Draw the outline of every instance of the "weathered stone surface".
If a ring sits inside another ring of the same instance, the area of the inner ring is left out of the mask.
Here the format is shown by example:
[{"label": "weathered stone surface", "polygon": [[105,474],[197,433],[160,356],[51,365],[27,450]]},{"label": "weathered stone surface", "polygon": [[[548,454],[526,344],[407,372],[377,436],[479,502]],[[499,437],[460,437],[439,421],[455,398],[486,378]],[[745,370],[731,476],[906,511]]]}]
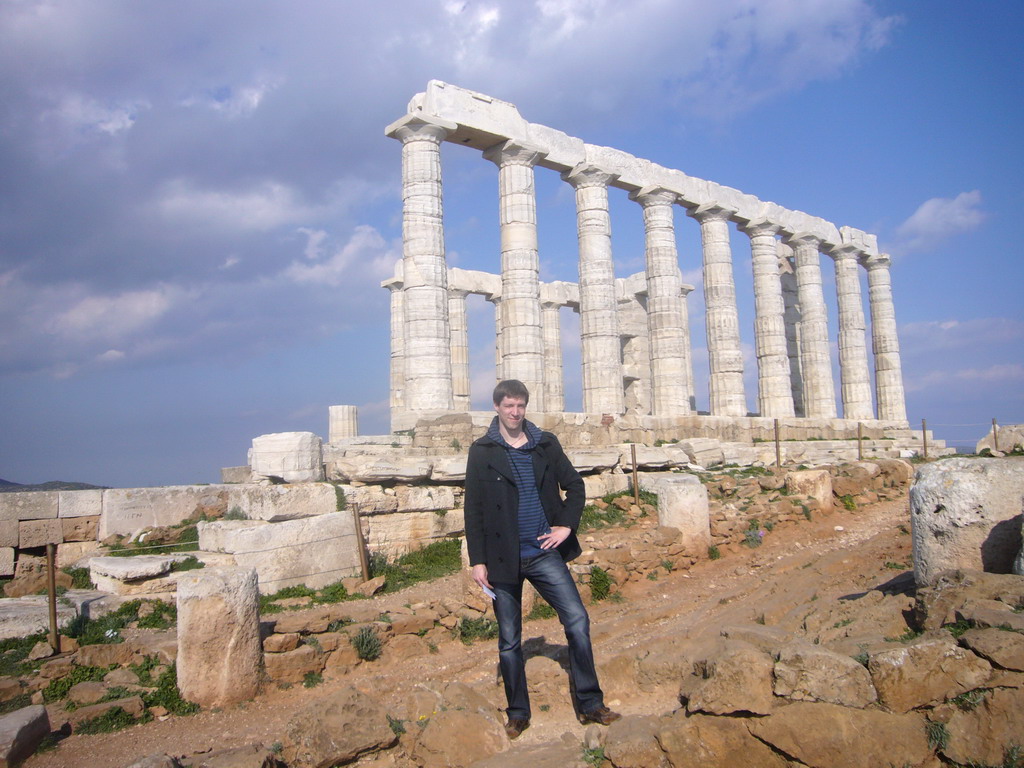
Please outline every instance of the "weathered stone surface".
[{"label": "weathered stone surface", "polygon": [[254,438],[249,453],[249,465],[254,476],[271,477],[279,478],[287,482],[316,482],[324,480],[322,441],[320,437],[310,432],[283,432],[263,435]]},{"label": "weathered stone surface", "polygon": [[103,491],[98,489],[67,491],[58,491],[58,517],[63,518],[86,517],[96,517],[102,514],[102,507]]},{"label": "weathered stone surface", "polygon": [[194,756],[189,762],[190,768],[277,768],[282,765],[270,748],[257,744],[250,744],[245,746],[219,750]]},{"label": "weathered stone surface", "polygon": [[502,725],[486,715],[471,711],[445,710],[432,716],[420,734],[413,751],[414,759],[424,768],[466,768],[476,762],[507,749],[509,742]]},{"label": "weathered stone surface", "polygon": [[394,488],[384,488],[374,485],[361,485],[359,486],[340,486],[346,498],[348,508],[353,509],[361,515],[368,515],[397,512],[398,507],[398,499]]},{"label": "weathered stone surface", "polygon": [[679,529],[684,550],[688,553],[704,555],[711,543],[710,520],[708,495],[704,486],[696,476],[687,474],[663,473],[647,473],[640,478],[641,488],[658,494],[658,511],[659,525]]},{"label": "weathered stone surface", "polygon": [[397,486],[396,491],[399,512],[431,512],[439,510],[451,510],[455,505],[453,488],[445,486]]},{"label": "weathered stone surface", "polygon": [[873,710],[859,710],[826,703],[806,703],[800,702],[781,708],[769,717],[747,720],[747,726],[753,735],[811,768],[877,768],[881,766],[921,765],[931,752],[926,737],[923,717],[916,714],[897,715]]},{"label": "weathered stone surface", "polygon": [[307,482],[294,484],[274,485],[245,485],[232,488],[228,493],[228,510],[237,507],[247,519],[277,522],[315,516],[338,511],[337,495],[333,484]]},{"label": "weathered stone surface", "polygon": [[0,520],[0,547],[11,548],[15,548],[19,546],[19,534],[20,526],[18,520]]},{"label": "weathered stone surface", "polygon": [[820,502],[829,502],[832,498],[832,478],[827,470],[803,470],[790,472],[786,476],[786,487],[790,494],[795,494],[812,497]]},{"label": "weathered stone surface", "polygon": [[784,647],[775,663],[774,672],[774,694],[798,701],[822,701],[849,707],[864,708],[878,699],[868,670],[851,658],[808,643],[802,643]]},{"label": "weathered stone surface", "polygon": [[679,442],[676,446],[685,453],[690,463],[706,468],[718,466],[724,463],[724,454],[720,440],[709,438],[691,438]]},{"label": "weathered stone surface", "polygon": [[268,636],[263,640],[263,648],[266,653],[281,653],[293,650],[298,647],[300,639],[300,634],[290,632],[280,634],[276,633]]},{"label": "weathered stone surface", "polygon": [[434,460],[430,477],[433,482],[460,482],[464,481],[468,454],[461,454],[454,457],[439,457]]},{"label": "weathered stone surface", "polygon": [[423,457],[371,456],[348,456],[335,460],[332,467],[332,479],[370,483],[388,482],[409,483],[424,480],[430,477],[433,464],[432,460]]},{"label": "weathered stone surface", "polygon": [[940,702],[983,685],[991,675],[991,664],[959,646],[951,638],[923,639],[911,645],[873,654],[869,658],[869,670],[881,704],[891,711],[904,712],[919,707]]},{"label": "weathered stone surface", "polygon": [[90,568],[94,577],[98,575],[126,581],[153,578],[168,573],[174,563],[183,560],[186,556],[174,554],[170,555],[144,555],[133,557],[95,557],[90,560]]},{"label": "weathered stone surface", "polygon": [[255,570],[242,568],[232,569],[224,568],[184,572],[179,580],[177,597],[178,627],[177,681],[183,697],[204,707],[227,706],[252,698],[259,690],[263,655],[260,641],[257,578]]},{"label": "weathered stone surface", "polygon": [[0,547],[0,576],[11,576],[15,574],[15,552],[14,547]]},{"label": "weathered stone surface", "polygon": [[181,763],[176,759],[164,753],[154,753],[154,754],[146,756],[132,763],[127,768],[181,768]]},{"label": "weathered stone surface", "polygon": [[26,520],[19,523],[19,547],[23,548],[40,547],[50,543],[57,544],[63,540],[63,531],[60,519],[54,519]]},{"label": "weathered stone surface", "polygon": [[949,736],[948,745],[941,750],[943,755],[959,764],[968,765],[1010,765],[1003,760],[1008,750],[1014,746],[1021,747],[1024,728],[1024,688],[988,691],[979,705],[966,711],[956,708],[946,725]]},{"label": "weathered stone surface", "polygon": [[609,494],[617,493],[628,490],[630,486],[630,475],[613,472],[603,472],[599,474],[583,475],[586,499],[597,499]]},{"label": "weathered stone surface", "polygon": [[302,645],[290,651],[266,654],[264,658],[267,676],[276,683],[301,683],[308,673],[319,673],[323,671],[326,661],[326,655],[310,645]]},{"label": "weathered stone surface", "polygon": [[17,765],[33,753],[43,739],[50,731],[50,724],[46,709],[43,705],[32,705],[15,711],[0,717],[0,766],[4,767]]},{"label": "weathered stone surface", "polygon": [[633,462],[632,457],[635,446],[637,467],[645,469],[657,469],[667,467],[673,463],[672,458],[666,450],[660,447],[648,446],[639,444],[619,445],[619,460],[618,465],[625,471],[632,471]]},{"label": "weathered stone surface", "polygon": [[927,630],[937,629],[947,624],[956,622],[959,613],[969,606],[995,599],[1002,600],[1007,609],[1024,603],[1024,578],[1007,574],[994,574],[968,570],[956,570],[938,574],[929,586],[917,588],[914,611],[916,624],[921,628]]},{"label": "weathered stone surface", "polygon": [[991,429],[987,435],[977,442],[975,453],[981,453],[984,449],[996,450],[996,442],[998,442],[998,451],[1007,453],[1024,446],[1024,425],[1020,424],[1004,425],[998,427],[997,440],[993,436]]},{"label": "weathered stone surface", "polygon": [[516,745],[508,750],[474,762],[470,768],[511,768],[511,766],[529,766],[529,768],[589,768],[592,764],[585,761],[579,743],[567,743],[565,740],[538,745]]},{"label": "weathered stone surface", "polygon": [[56,518],[58,511],[58,491],[36,491],[34,492],[17,492],[0,494],[0,520],[27,520]]},{"label": "weathered stone surface", "polygon": [[81,542],[65,542],[57,546],[56,560],[58,569],[69,567],[88,567],[86,560],[99,550],[100,546],[98,541],[83,541]]},{"label": "weathered stone surface", "polygon": [[147,527],[158,527],[174,525],[205,510],[216,509],[226,510],[226,486],[208,485],[204,486],[175,486],[128,489],[107,489],[103,495],[103,509],[98,536],[101,541],[113,534],[129,536]]},{"label": "weathered stone surface", "polygon": [[[18,557],[16,562],[14,579],[4,584],[3,591],[6,597],[13,598],[39,594],[48,588],[48,582],[46,558],[29,556],[22,552]],[[55,575],[56,586],[70,588],[72,584],[72,579],[68,574],[58,571]]]},{"label": "weathered stone surface", "polygon": [[21,682],[17,677],[6,677],[0,677],[0,702],[6,702],[25,692]]},{"label": "weathered stone surface", "polygon": [[752,736],[746,726],[746,718],[717,717],[697,714],[688,717],[683,710],[679,710],[670,717],[663,719],[657,734],[658,741],[674,768],[707,768],[711,766],[743,766],[747,768],[786,768],[788,762],[764,743]]},{"label": "weathered stone surface", "polygon": [[915,579],[919,586],[930,584],[939,572],[958,568],[1010,574],[1022,544],[1020,519],[1021,499],[1024,494],[1024,457],[1010,457],[1003,459],[953,458],[922,466],[910,491],[912,533]]},{"label": "weathered stone surface", "polygon": [[383,552],[392,557],[417,549],[438,539],[463,532],[464,527],[463,509],[454,509],[441,514],[434,512],[398,513],[387,515],[376,515],[362,519],[366,543],[370,550]]},{"label": "weathered stone surface", "polygon": [[199,524],[199,542],[201,550],[232,553],[239,566],[255,568],[259,576],[260,590],[265,593],[273,593],[285,587],[300,584],[318,588],[361,572],[354,521],[351,512],[334,512],[313,517],[270,524],[241,521],[220,521]]},{"label": "weathered stone surface", "polygon": [[377,701],[351,687],[347,687],[311,703],[296,713],[289,722],[282,740],[283,748],[281,756],[290,768],[319,768],[350,762],[360,755],[393,745],[397,740],[388,723],[386,711]]},{"label": "weathered stone surface", "polygon": [[63,542],[82,542],[95,541],[97,538],[100,520],[100,515],[88,516],[64,517],[60,518]]},{"label": "weathered stone surface", "polygon": [[84,722],[98,717],[115,708],[120,708],[133,717],[138,718],[144,713],[146,708],[141,696],[136,695],[115,700],[94,704],[77,709],[67,715],[73,731]]},{"label": "weathered stone surface", "polygon": [[605,746],[605,754],[617,768],[660,768],[670,765],[656,737],[660,726],[660,718],[653,716],[626,716],[609,726]]},{"label": "weathered stone surface", "polygon": [[[773,707],[772,674],[774,664],[770,656],[748,644],[735,640],[726,640],[724,646],[716,655],[698,662],[700,677],[689,689],[689,697],[686,705],[688,713],[701,712],[712,714],[729,714],[739,712],[747,712],[764,715],[770,713]],[[684,681],[684,686],[688,687],[689,681]]]},{"label": "weathered stone surface", "polygon": [[126,665],[141,659],[142,654],[134,643],[128,642],[118,643],[86,645],[81,647],[77,652],[76,661],[80,666],[108,667],[112,665]]},{"label": "weathered stone surface", "polygon": [[999,668],[1020,671],[1024,671],[1024,636],[1016,632],[1008,632],[994,628],[971,629],[960,637],[959,643]]},{"label": "weathered stone surface", "polygon": [[1000,600],[986,600],[982,601],[967,602],[956,611],[957,620],[964,620],[976,627],[983,628],[987,627],[1006,628],[1017,631],[1024,632],[1024,615],[1015,611],[1011,606]]},{"label": "weathered stone surface", "polygon": [[95,704],[104,696],[108,688],[103,682],[85,681],[72,686],[67,695],[69,700],[80,706]]},{"label": "weathered stone surface", "polygon": [[573,466],[581,473],[588,473],[609,470],[617,466],[620,458],[620,450],[611,449],[593,450],[566,449],[566,454]]}]

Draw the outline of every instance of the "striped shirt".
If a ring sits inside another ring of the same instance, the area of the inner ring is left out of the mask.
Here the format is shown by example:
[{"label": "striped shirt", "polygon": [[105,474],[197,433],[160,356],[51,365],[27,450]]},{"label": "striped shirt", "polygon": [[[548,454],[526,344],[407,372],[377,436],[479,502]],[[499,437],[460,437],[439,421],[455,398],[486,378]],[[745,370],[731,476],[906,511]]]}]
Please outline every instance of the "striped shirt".
[{"label": "striped shirt", "polygon": [[488,437],[505,447],[518,493],[518,524],[520,544],[520,557],[524,559],[543,554],[538,537],[551,531],[542,506],[532,463],[532,453],[541,436],[540,430],[532,423],[524,420],[524,431],[527,437],[527,443],[517,448],[511,447],[500,434],[497,417],[495,418],[488,432]]}]

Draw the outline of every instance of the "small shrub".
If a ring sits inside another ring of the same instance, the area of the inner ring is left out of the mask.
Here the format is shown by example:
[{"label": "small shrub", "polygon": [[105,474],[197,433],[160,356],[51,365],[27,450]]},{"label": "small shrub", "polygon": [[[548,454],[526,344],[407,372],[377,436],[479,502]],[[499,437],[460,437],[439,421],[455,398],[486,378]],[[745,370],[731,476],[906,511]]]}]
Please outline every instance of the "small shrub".
[{"label": "small shrub", "polygon": [[671,560],[667,559],[663,559],[661,562],[661,566],[668,572],[670,573],[674,570],[675,564]]},{"label": "small shrub", "polygon": [[751,530],[749,529],[744,532],[744,538],[741,543],[751,548],[758,548],[762,543],[764,532],[760,530]]},{"label": "small shrub", "polygon": [[867,669],[869,661],[869,655],[866,650],[862,649],[859,653],[854,656],[853,655],[853,659]]},{"label": "small shrub", "polygon": [[460,442],[457,438],[453,438],[449,445],[454,451],[459,452],[462,450],[462,446]]},{"label": "small shrub", "polygon": [[612,504],[603,510],[593,505],[586,505],[583,510],[578,530],[583,533],[622,524],[625,520],[625,512]]},{"label": "small shrub", "polygon": [[370,558],[370,577],[384,576],[386,581],[382,593],[392,593],[416,583],[436,579],[456,572],[461,569],[461,544],[458,538],[449,538],[428,545],[422,548],[401,556],[395,562],[390,562],[379,553],[373,553]]},{"label": "small shrub", "polygon": [[72,581],[71,589],[82,590],[88,590],[95,589],[95,585],[91,582],[91,573],[89,568],[75,568],[67,567],[60,570],[71,577]]},{"label": "small shrub", "polygon": [[239,506],[235,505],[229,510],[225,514],[223,518],[225,520],[246,520],[247,517]]},{"label": "small shrub", "polygon": [[113,707],[97,717],[83,721],[76,726],[75,732],[81,734],[88,734],[111,733],[142,722],[146,722],[153,718],[147,711],[141,718],[137,719],[120,707]]},{"label": "small shrub", "polygon": [[345,511],[347,507],[347,499],[343,488],[339,484],[334,484],[334,488],[336,497],[336,511]]},{"label": "small shrub", "polygon": [[138,628],[163,629],[168,629],[176,623],[177,611],[176,604],[168,603],[161,601],[147,601],[152,607],[149,613],[138,619],[137,624]]},{"label": "small shrub", "polygon": [[708,556],[710,560],[717,560],[721,558],[721,553],[719,547],[716,545],[712,545],[708,547]]},{"label": "small shrub", "polygon": [[359,658],[365,661],[373,661],[380,657],[383,645],[381,640],[376,630],[372,627],[368,626],[363,626],[350,640]]},{"label": "small shrub", "polygon": [[922,632],[909,629],[902,635],[895,637],[888,637],[884,639],[889,642],[898,642],[906,644],[921,636]]},{"label": "small shrub", "polygon": [[658,576],[657,571],[650,571],[646,576],[647,579],[651,581],[656,581],[658,580]]},{"label": "small shrub", "polygon": [[322,674],[311,671],[307,671],[303,680],[303,686],[306,688],[311,688],[315,687],[323,682],[323,678]]},{"label": "small shrub", "polygon": [[342,582],[339,581],[328,585],[319,590],[319,592],[313,596],[312,602],[317,604],[334,603],[341,602],[350,598],[346,588]]},{"label": "small shrub", "polygon": [[588,765],[594,768],[598,768],[603,764],[606,759],[603,747],[588,748],[584,747],[582,751],[582,760]]},{"label": "small shrub", "polygon": [[468,645],[477,640],[484,640],[497,638],[498,632],[498,626],[497,622],[486,617],[474,618],[469,618],[463,617],[458,626],[458,630],[460,638],[463,643]]},{"label": "small shrub", "polygon": [[840,500],[844,508],[849,511],[856,511],[857,505],[852,494],[847,494],[840,497]]},{"label": "small shrub", "polygon": [[352,619],[344,616],[343,618],[337,619],[330,622],[327,627],[327,632],[338,632],[343,628],[354,623]]},{"label": "small shrub", "polygon": [[938,750],[942,750],[947,747],[949,740],[949,733],[945,723],[939,722],[928,722],[926,726],[926,732],[929,745],[932,749]]},{"label": "small shrub", "polygon": [[592,599],[595,601],[600,601],[608,598],[611,593],[612,580],[607,571],[598,566],[594,566],[591,571],[590,576],[590,586]]},{"label": "small shrub", "polygon": [[812,513],[810,508],[805,505],[801,504],[802,513],[806,520],[811,521],[812,519]]},{"label": "small shrub", "polygon": [[557,617],[557,613],[544,599],[537,599],[531,611],[525,618],[526,621],[547,619]]},{"label": "small shrub", "polygon": [[147,707],[162,706],[171,713],[177,715],[189,715],[199,711],[199,705],[182,698],[176,682],[176,665],[172,664],[158,677],[156,690],[143,694],[143,700]]},{"label": "small shrub", "polygon": [[974,709],[986,698],[988,691],[984,689],[976,689],[961,694],[951,699],[951,703],[958,707],[961,711],[970,711]]},{"label": "small shrub", "polygon": [[181,572],[205,568],[205,564],[194,556],[190,556],[183,560],[172,563],[170,570],[173,572]]},{"label": "small shrub", "polygon": [[393,717],[389,714],[387,714],[387,718],[389,726],[393,733],[397,736],[405,734],[406,732],[404,721]]}]

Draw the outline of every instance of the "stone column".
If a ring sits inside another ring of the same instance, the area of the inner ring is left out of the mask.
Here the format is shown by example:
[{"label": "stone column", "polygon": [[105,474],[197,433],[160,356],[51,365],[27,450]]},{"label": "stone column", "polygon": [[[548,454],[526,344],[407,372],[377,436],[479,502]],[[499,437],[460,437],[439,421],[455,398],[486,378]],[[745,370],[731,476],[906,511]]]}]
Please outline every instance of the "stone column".
[{"label": "stone column", "polygon": [[778,266],[776,240],[775,236],[779,229],[777,225],[762,219],[749,222],[741,227],[751,239],[753,283],[755,306],[755,347],[758,366],[758,398],[760,416],[785,419],[794,415],[784,316],[785,310]]},{"label": "stone column", "polygon": [[854,420],[871,420],[873,416],[870,376],[866,347],[866,328],[861,290],[858,259],[859,249],[851,245],[842,245],[832,249],[829,254],[834,260],[839,324],[838,339],[843,418]]},{"label": "stone column", "polygon": [[466,301],[467,291],[449,288],[448,295],[448,308],[451,339],[451,352],[453,407],[455,411],[470,411],[470,383],[468,330],[466,312]]},{"label": "stone column", "polygon": [[329,443],[334,443],[340,440],[358,436],[358,407],[353,405],[336,405],[329,407]]},{"label": "stone column", "polygon": [[743,379],[743,366],[729,236],[729,219],[736,212],[714,203],[708,203],[691,210],[687,214],[700,221],[703,249],[703,273],[706,314],[707,342],[710,367],[710,414],[714,416],[747,416]]},{"label": "stone column", "polygon": [[446,267],[442,211],[442,184],[440,158],[440,143],[457,125],[434,118],[408,115],[386,129],[386,134],[403,142],[403,258],[405,334],[405,408],[416,411],[449,411],[453,409]]},{"label": "stone column", "polygon": [[827,313],[823,295],[819,250],[822,240],[808,233],[799,233],[789,237],[788,242],[794,250],[795,271],[801,315],[800,328],[800,348],[801,370],[804,387],[804,408],[806,418],[831,419],[837,417],[827,327]]},{"label": "stone column", "polygon": [[404,393],[405,389],[404,342],[405,324],[404,320],[403,283],[400,277],[402,262],[399,261],[396,270],[396,277],[382,282],[382,286],[388,288],[390,292],[390,408],[392,421],[391,426],[392,431],[403,428],[396,423],[398,412],[405,408]]},{"label": "stone column", "polygon": [[800,351],[799,334],[800,312],[795,271],[792,261],[792,247],[777,240],[776,245],[777,249],[778,267],[785,309],[784,316],[787,350],[790,374],[790,387],[794,408],[794,415],[798,417],[804,416],[803,397],[803,382],[800,364]]},{"label": "stone column", "polygon": [[615,176],[588,165],[579,165],[561,176],[575,188],[579,246],[579,278],[583,398],[583,412],[618,415],[624,412],[623,381],[619,334],[616,314],[617,306],[611,245],[611,232],[607,185]]},{"label": "stone column", "polygon": [[677,198],[676,194],[660,187],[646,187],[629,195],[644,208],[647,297],[647,315],[649,331],[652,402],[652,414],[656,416],[680,416],[690,414],[690,392],[685,374],[688,363],[683,332],[684,304],[680,289],[681,283],[673,216],[673,205]]},{"label": "stone column", "polygon": [[501,347],[504,376],[522,381],[531,393],[530,406],[534,412],[545,412],[544,371],[544,343],[541,322],[540,292],[534,176],[534,165],[545,155],[537,148],[507,140],[484,151],[484,157],[499,167],[499,218],[501,230],[502,324]]},{"label": "stone column", "polygon": [[560,321],[560,304],[551,302],[545,302],[541,304],[542,312],[542,323],[544,346],[544,400],[547,411],[557,413],[565,410],[564,399],[563,362],[561,344]]},{"label": "stone column", "polygon": [[501,304],[501,297],[490,295],[485,299],[494,305],[495,324],[495,384],[508,378],[504,373],[504,369],[502,353],[502,344],[503,328]]},{"label": "stone column", "polygon": [[693,361],[688,314],[688,304],[687,297],[696,288],[692,285],[681,283],[680,294],[682,303],[681,324],[685,364],[684,369],[690,412],[693,413],[697,411],[695,392]]},{"label": "stone column", "polygon": [[873,351],[875,360],[876,395],[878,406],[878,418],[882,420],[905,422],[907,418],[898,339],[891,285],[890,258],[886,253],[864,259],[868,279]]}]

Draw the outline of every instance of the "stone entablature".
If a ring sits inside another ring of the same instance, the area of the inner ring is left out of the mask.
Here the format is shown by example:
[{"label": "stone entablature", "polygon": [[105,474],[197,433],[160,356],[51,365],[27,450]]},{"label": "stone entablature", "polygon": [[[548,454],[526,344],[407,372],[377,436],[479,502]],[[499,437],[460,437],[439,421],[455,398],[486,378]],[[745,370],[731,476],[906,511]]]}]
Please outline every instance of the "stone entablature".
[{"label": "stone entablature", "polygon": [[[479,292],[496,304],[496,379],[519,378],[531,389],[533,414],[564,411],[557,308],[568,305],[580,313],[584,413],[616,416],[632,413],[685,418],[696,411],[685,304],[686,287],[681,284],[671,207],[679,205],[701,225],[711,417],[748,417],[729,225],[736,224],[751,240],[755,300],[755,341],[758,369],[757,415],[773,418],[835,419],[838,390],[845,421],[889,421],[897,430],[907,425],[887,255],[878,252],[875,235],[826,221],[613,149],[589,144],[548,127],[524,121],[513,104],[434,80],[409,103],[408,114],[387,128],[386,134],[403,142],[403,262],[395,278],[384,283],[392,292],[392,430],[410,429],[421,419],[469,409],[464,297]],[[446,268],[439,145],[443,141],[474,148],[498,166],[501,274],[488,276]],[[557,172],[576,191],[580,283],[558,298],[539,281],[534,174],[537,167]],[[646,268],[638,306],[624,308],[612,259],[608,187],[623,188],[641,208],[645,227]],[[834,385],[820,262],[822,253],[834,260],[839,314],[838,337],[841,387]],[[867,270],[877,411],[872,400],[859,272]]]}]

